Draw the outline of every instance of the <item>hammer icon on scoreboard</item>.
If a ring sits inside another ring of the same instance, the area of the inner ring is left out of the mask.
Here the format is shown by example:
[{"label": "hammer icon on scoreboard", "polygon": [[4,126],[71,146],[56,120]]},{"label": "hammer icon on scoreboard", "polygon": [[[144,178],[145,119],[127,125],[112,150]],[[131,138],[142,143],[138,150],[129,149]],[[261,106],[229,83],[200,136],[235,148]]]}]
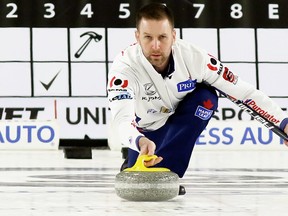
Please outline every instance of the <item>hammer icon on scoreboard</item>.
[{"label": "hammer icon on scoreboard", "polygon": [[79,37],[82,37],[88,35],[89,37],[79,49],[75,54],[74,56],[77,58],[79,58],[82,54],[83,52],[91,41],[93,39],[97,42],[99,42],[102,38],[102,36],[92,31],[89,31],[84,33]]}]

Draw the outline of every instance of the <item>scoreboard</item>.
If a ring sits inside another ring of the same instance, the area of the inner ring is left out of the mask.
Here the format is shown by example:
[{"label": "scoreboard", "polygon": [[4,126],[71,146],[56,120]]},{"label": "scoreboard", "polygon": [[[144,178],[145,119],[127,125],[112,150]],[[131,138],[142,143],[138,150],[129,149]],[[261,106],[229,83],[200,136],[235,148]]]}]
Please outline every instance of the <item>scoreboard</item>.
[{"label": "scoreboard", "polygon": [[10,27],[14,26],[21,27],[64,27],[68,28],[77,27],[105,27],[119,28],[135,27],[135,15],[137,10],[142,6],[150,2],[159,2],[165,4],[172,9],[175,15],[176,26],[183,28],[187,28],[191,27],[198,28],[287,28],[288,22],[287,9],[288,11],[287,1],[282,0],[212,0],[155,0],[81,0],[1,0],[0,4],[1,10],[1,27]]},{"label": "scoreboard", "polygon": [[[60,139],[80,139],[87,137],[94,139],[107,139],[107,130],[109,123],[109,113],[106,88],[108,70],[116,54],[129,45],[135,42],[134,36],[136,11],[145,4],[154,1],[142,0],[0,0],[0,102],[1,120],[52,119],[57,118],[60,125]],[[177,36],[206,49],[210,53],[217,57],[243,79],[251,83],[274,99],[283,109],[287,109],[288,89],[287,85],[288,71],[288,0],[165,0],[159,1],[172,9],[175,15],[175,24]],[[224,101],[219,109],[231,106]],[[225,119],[219,112],[217,119]],[[31,110],[37,110],[36,115],[31,115]]]}]

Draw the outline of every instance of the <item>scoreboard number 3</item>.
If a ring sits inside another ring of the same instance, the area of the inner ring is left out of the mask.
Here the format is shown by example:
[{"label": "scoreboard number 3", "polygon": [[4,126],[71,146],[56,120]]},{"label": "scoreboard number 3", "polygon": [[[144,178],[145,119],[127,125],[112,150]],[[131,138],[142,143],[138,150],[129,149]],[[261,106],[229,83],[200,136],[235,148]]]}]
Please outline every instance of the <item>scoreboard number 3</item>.
[{"label": "scoreboard number 3", "polygon": [[51,3],[45,3],[44,6],[46,9],[46,11],[44,11],[48,14],[44,14],[44,18],[53,18],[55,15],[55,5]]}]

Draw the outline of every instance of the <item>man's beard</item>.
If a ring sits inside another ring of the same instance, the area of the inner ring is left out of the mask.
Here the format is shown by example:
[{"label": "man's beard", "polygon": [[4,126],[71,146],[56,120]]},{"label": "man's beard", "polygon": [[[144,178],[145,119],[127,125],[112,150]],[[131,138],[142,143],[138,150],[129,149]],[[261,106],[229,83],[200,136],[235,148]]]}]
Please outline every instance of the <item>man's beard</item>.
[{"label": "man's beard", "polygon": [[148,56],[147,59],[153,66],[157,68],[162,66],[166,61],[168,58],[162,55],[157,58],[153,58],[155,57]]}]

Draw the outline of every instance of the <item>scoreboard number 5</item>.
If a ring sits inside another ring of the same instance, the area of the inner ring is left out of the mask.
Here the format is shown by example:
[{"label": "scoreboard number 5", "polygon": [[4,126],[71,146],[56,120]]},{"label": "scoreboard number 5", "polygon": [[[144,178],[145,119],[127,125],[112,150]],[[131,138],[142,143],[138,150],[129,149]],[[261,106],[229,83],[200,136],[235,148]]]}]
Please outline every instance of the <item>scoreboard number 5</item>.
[{"label": "scoreboard number 5", "polygon": [[130,5],[129,3],[121,3],[119,7],[119,13],[120,11],[119,18],[121,19],[125,19],[129,17],[130,15],[130,10],[128,9]]}]

